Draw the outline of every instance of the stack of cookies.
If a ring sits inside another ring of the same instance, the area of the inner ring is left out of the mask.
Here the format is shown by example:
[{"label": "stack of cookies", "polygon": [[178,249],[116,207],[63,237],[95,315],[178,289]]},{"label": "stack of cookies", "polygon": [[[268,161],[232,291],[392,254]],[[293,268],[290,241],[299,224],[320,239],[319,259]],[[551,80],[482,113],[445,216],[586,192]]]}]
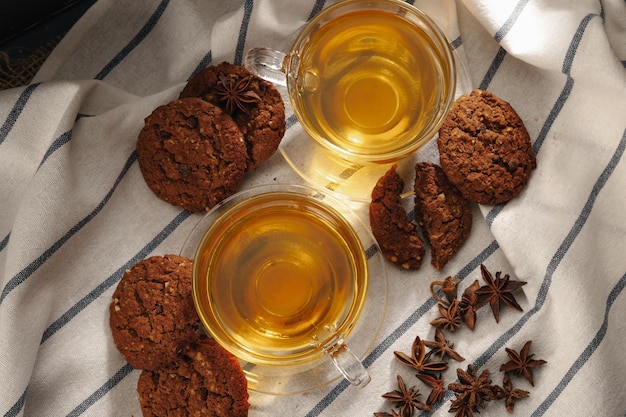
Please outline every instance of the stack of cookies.
[{"label": "stack of cookies", "polygon": [[193,303],[191,288],[192,260],[178,255],[152,256],[139,262],[124,274],[113,294],[113,300],[110,306],[110,326],[115,344],[121,354],[133,368],[142,369],[137,389],[144,417],[177,416],[243,417],[248,415],[249,404],[246,378],[237,359],[212,339],[199,333],[200,322]]},{"label": "stack of cookies", "polygon": [[242,66],[224,62],[218,65],[209,66],[192,77],[181,92],[178,99],[157,108],[145,119],[145,124],[139,134],[136,148],[139,167],[148,186],[159,198],[192,212],[206,211],[237,191],[246,173],[252,171],[275,153],[285,132],[285,110],[281,95],[271,83],[253,75]]},{"label": "stack of cookies", "polygon": [[[493,205],[505,203],[518,195],[527,184],[536,164],[529,135],[520,117],[508,103],[487,91],[475,90],[468,95],[462,95],[456,100],[440,129],[437,141],[441,166],[428,162],[417,163],[415,167],[414,193],[415,197],[415,219],[431,249],[431,264],[440,271],[458,251],[470,235],[472,223],[472,210],[470,203]],[[370,224],[383,254],[389,261],[406,269],[419,267],[426,248],[403,206],[402,201],[404,183],[394,165],[377,183],[372,192],[372,201],[370,205]]]}]

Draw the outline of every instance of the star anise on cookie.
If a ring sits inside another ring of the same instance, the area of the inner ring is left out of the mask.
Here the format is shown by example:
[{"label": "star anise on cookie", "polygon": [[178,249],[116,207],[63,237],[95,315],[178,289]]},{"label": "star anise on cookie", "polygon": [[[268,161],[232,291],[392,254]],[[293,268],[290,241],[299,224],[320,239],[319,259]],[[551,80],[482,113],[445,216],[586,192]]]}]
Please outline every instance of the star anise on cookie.
[{"label": "star anise on cookie", "polygon": [[445,361],[430,361],[430,354],[426,354],[424,342],[417,336],[412,344],[411,357],[402,352],[394,351],[394,355],[399,362],[405,365],[415,369],[421,372],[440,372],[445,370],[448,366]]},{"label": "star anise on cookie", "polygon": [[225,75],[221,74],[219,78],[215,92],[221,102],[225,102],[224,108],[228,114],[232,115],[237,109],[247,114],[250,112],[246,105],[260,101],[261,99],[256,92],[249,88],[253,78],[251,74],[240,79],[235,74]]},{"label": "star anise on cookie", "polygon": [[519,311],[524,311],[517,302],[512,293],[527,283],[524,281],[519,281],[511,280],[508,274],[501,276],[501,272],[497,272],[495,279],[485,266],[481,264],[481,273],[483,280],[488,284],[478,289],[475,293],[478,297],[476,310],[489,303],[496,321],[499,322],[499,315],[502,302],[511,307]]},{"label": "star anise on cookie", "polygon": [[536,360],[531,358],[535,355],[533,354],[529,354],[530,348],[532,341],[528,340],[523,346],[519,353],[514,350],[509,348],[505,348],[506,352],[510,359],[507,363],[501,365],[500,371],[509,372],[519,376],[522,375],[529,381],[532,386],[534,386],[533,375],[533,368],[548,363],[544,360]]},{"label": "star anise on cookie", "polygon": [[397,375],[397,379],[398,389],[383,394],[382,397],[389,401],[396,403],[402,417],[412,417],[415,408],[420,410],[429,411],[431,410],[430,406],[419,401],[421,395],[416,387],[407,387],[404,381],[400,375]]}]

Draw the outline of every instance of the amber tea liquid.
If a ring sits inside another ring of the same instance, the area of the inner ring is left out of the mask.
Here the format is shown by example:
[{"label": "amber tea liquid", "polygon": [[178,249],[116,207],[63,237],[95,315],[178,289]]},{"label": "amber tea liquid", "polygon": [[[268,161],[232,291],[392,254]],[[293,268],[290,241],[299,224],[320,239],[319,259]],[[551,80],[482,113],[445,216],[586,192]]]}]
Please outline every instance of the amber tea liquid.
[{"label": "amber tea liquid", "polygon": [[200,246],[196,259],[199,269],[196,299],[200,309],[210,313],[203,320],[215,338],[241,358],[253,363],[272,364],[282,361],[305,361],[320,355],[311,356],[311,352],[340,333],[347,334],[361,310],[367,287],[367,263],[361,243],[351,226],[340,215],[313,198],[287,193],[273,192],[245,200],[239,203],[213,223]]},{"label": "amber tea liquid", "polygon": [[336,18],[313,33],[301,52],[294,108],[309,127],[308,132],[319,141],[327,141],[333,149],[341,149],[354,157],[401,151],[428,125],[432,124],[446,90],[444,85],[452,81],[445,78],[441,63],[444,59],[429,37],[422,30],[399,15],[379,10],[352,11]]}]

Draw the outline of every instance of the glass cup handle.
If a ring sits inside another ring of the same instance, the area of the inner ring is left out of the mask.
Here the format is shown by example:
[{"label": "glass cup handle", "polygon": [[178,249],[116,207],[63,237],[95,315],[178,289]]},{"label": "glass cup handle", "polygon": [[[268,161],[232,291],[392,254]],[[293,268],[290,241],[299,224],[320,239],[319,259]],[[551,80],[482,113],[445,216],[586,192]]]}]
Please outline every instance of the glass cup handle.
[{"label": "glass cup handle", "polygon": [[370,382],[371,378],[369,373],[358,359],[345,344],[341,343],[328,352],[334,364],[347,381],[359,388],[363,388]]},{"label": "glass cup handle", "polygon": [[244,66],[253,74],[265,80],[282,86],[286,86],[285,63],[287,56],[285,53],[267,48],[252,48],[246,52],[244,59]]}]

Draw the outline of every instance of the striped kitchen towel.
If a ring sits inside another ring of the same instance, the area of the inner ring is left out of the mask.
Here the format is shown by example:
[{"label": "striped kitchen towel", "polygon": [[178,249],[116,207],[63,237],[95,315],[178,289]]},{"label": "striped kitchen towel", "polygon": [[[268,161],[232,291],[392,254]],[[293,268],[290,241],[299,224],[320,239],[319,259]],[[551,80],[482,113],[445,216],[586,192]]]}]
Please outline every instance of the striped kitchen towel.
[{"label": "striped kitchen towel", "polygon": [[[445,31],[464,70],[462,90],[485,88],[510,103],[524,120],[539,164],[522,194],[504,205],[475,207],[472,234],[457,256],[438,273],[427,262],[419,271],[401,271],[389,265],[387,312],[374,340],[365,336],[356,342],[372,344],[363,361],[373,377],[371,383],[359,391],[340,379],[302,395],[280,396],[251,393],[250,416],[370,416],[394,407],[380,395],[397,388],[396,375],[418,388],[424,402],[431,389],[415,377],[415,372],[396,361],[393,351],[409,352],[416,336],[433,341],[435,331],[429,323],[440,314],[428,286],[449,276],[460,278],[460,292],[481,278],[480,265],[528,283],[515,295],[523,311],[503,308],[498,324],[487,308],[479,310],[476,330],[464,328],[446,335],[466,361],[453,362],[442,375],[447,384],[457,381],[456,368],[466,369],[471,364],[481,373],[488,368],[493,383],[502,384],[500,365],[508,360],[506,347],[518,351],[531,339],[531,354],[548,362],[534,371],[534,387],[524,378],[513,378],[513,386],[531,394],[515,403],[514,416],[626,416],[626,292],[626,16],[624,0],[443,0],[410,2],[430,14]],[[241,64],[246,49],[259,46],[283,49],[294,32],[332,0],[141,1],[97,0],[52,53],[31,85],[0,92],[0,414],[6,416],[141,416],[136,390],[138,374],[116,351],[108,326],[108,307],[114,290],[124,271],[145,257],[179,252],[183,241],[201,217],[160,201],[146,186],[136,162],[135,143],[144,118],[159,105],[177,97],[187,79],[209,64],[225,61]],[[247,178],[242,188],[277,182],[303,183],[279,152]],[[420,415],[447,416],[455,395],[447,389],[442,401]],[[304,132],[287,105],[288,128],[284,141],[302,139]],[[481,416],[506,416],[503,401],[488,403]],[[423,160],[437,158],[427,147],[416,155]],[[357,209],[367,218],[366,205]]]}]

